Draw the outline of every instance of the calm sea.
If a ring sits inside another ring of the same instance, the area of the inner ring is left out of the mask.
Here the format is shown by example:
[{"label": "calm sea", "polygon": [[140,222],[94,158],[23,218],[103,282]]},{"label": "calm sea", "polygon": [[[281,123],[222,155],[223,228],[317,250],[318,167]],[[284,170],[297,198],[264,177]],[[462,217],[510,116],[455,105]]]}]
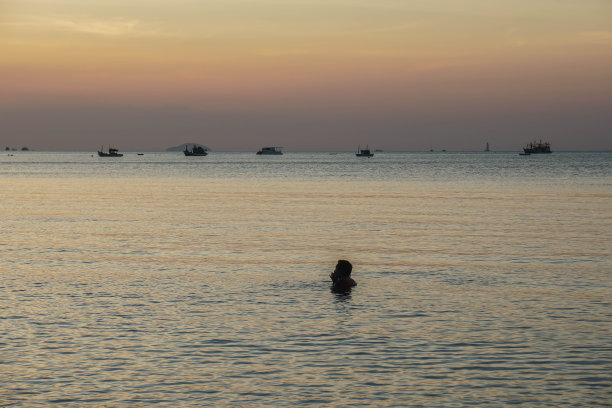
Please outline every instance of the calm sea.
[{"label": "calm sea", "polygon": [[[295,153],[263,157],[250,153],[212,153],[206,157],[183,157],[181,153],[128,153],[122,158],[98,158],[89,153],[13,152],[0,155],[0,407],[271,407],[275,406],[378,407],[612,407],[612,153],[561,153],[524,157],[514,153],[377,153],[372,159],[358,158],[352,153]],[[351,260],[357,287],[342,295],[330,291],[329,275],[338,259]]]}]

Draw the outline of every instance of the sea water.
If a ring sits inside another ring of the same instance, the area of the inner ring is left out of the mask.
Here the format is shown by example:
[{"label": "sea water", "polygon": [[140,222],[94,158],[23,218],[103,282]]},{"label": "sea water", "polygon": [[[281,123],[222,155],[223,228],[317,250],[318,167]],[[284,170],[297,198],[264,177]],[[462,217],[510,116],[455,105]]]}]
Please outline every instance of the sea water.
[{"label": "sea water", "polygon": [[[207,157],[185,157],[180,153],[127,153],[121,158],[100,158],[89,153],[6,152],[0,159],[0,407],[194,407],[198,406],[461,407],[595,407],[612,405],[612,153],[563,153],[523,156],[513,153],[376,153],[373,158],[358,158],[352,153],[287,153],[282,156],[211,152]],[[350,260],[357,286],[347,293],[331,292],[329,275],[338,259]]]}]

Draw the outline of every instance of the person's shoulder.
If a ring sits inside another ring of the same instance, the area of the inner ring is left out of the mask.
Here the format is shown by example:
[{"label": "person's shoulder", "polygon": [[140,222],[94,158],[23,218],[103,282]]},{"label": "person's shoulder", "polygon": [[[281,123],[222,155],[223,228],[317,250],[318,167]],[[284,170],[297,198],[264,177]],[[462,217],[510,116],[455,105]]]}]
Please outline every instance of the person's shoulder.
[{"label": "person's shoulder", "polygon": [[349,279],[345,279],[337,281],[332,285],[336,288],[349,288],[357,285],[357,283],[351,278],[347,278]]}]

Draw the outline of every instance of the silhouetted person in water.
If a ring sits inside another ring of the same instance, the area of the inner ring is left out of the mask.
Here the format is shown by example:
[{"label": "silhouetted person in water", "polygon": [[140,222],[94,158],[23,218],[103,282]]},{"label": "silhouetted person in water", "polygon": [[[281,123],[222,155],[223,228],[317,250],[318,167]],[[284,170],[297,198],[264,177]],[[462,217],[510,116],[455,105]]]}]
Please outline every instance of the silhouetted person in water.
[{"label": "silhouetted person in water", "polygon": [[352,265],[349,261],[345,260],[339,260],[336,266],[334,272],[330,273],[330,277],[333,283],[331,288],[335,291],[344,291],[348,290],[358,284],[350,277],[352,270]]}]

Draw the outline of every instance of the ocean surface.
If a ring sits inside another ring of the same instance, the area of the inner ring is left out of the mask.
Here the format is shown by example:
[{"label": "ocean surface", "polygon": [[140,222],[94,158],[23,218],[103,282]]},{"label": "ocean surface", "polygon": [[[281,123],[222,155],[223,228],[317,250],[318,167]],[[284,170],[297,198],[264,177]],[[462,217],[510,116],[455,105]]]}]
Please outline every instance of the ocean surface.
[{"label": "ocean surface", "polygon": [[[565,153],[525,156],[514,153],[377,153],[370,159],[355,157],[354,153],[287,153],[282,156],[211,152],[207,157],[185,157],[180,153],[125,153],[124,158],[99,158],[91,153],[7,152],[0,155],[0,407],[296,407],[612,407],[612,153]],[[350,260],[357,286],[347,293],[331,292],[329,275],[338,259]]]}]

